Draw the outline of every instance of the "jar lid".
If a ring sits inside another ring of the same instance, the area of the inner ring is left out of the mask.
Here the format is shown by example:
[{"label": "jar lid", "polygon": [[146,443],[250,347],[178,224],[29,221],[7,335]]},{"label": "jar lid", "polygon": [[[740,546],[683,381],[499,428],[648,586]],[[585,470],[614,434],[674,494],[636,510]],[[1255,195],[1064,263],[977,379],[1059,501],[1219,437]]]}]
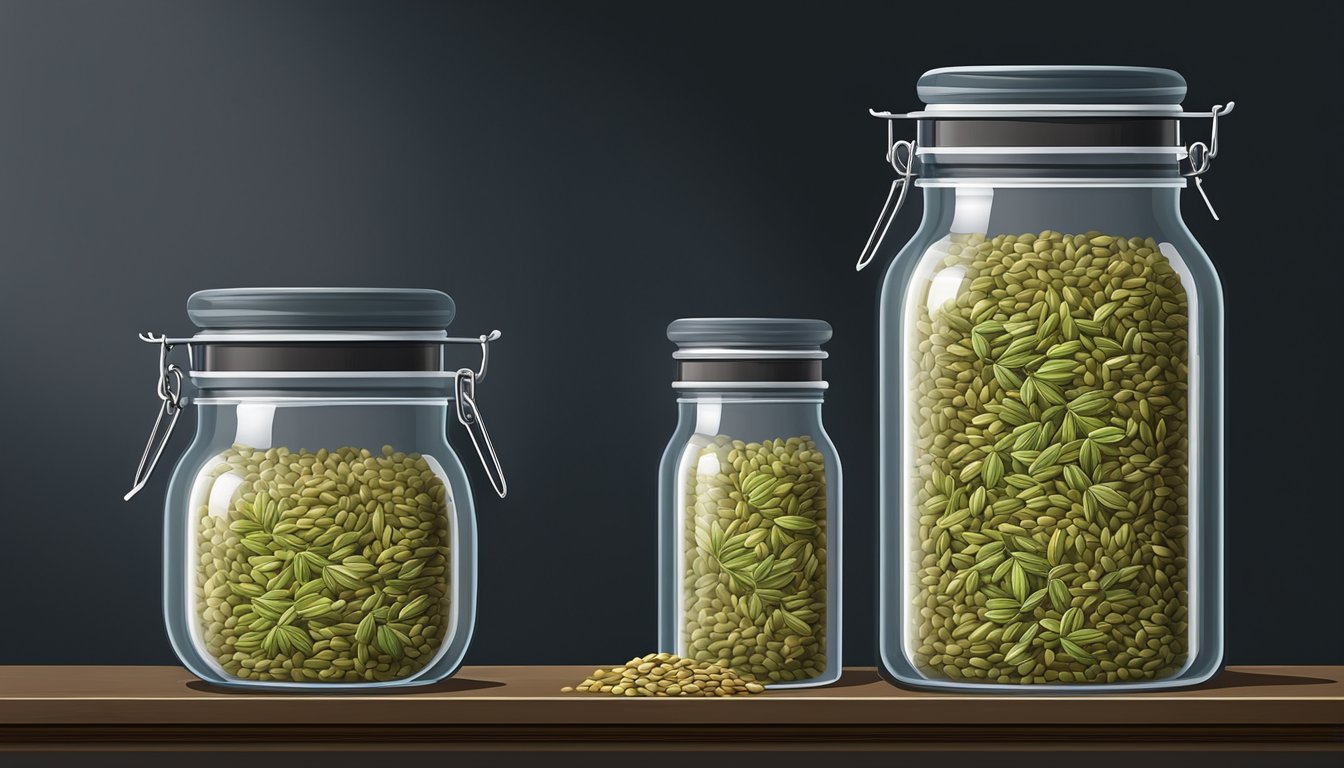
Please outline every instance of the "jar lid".
[{"label": "jar lid", "polygon": [[812,319],[774,318],[686,318],[675,320],[668,326],[667,337],[679,346],[673,356],[678,364],[674,389],[826,389],[826,382],[822,380],[822,362],[828,355],[819,348],[833,336],[828,322]]},{"label": "jar lid", "polygon": [[1181,104],[1187,92],[1184,78],[1174,70],[1148,67],[1075,65],[1038,65],[1034,66],[963,66],[930,70],[920,77],[916,89],[926,108],[905,114],[873,111],[873,115],[889,121],[908,118],[917,121],[915,140],[894,142],[889,136],[887,159],[902,176],[921,176],[920,185],[939,184],[961,178],[1064,178],[1084,180],[1136,179],[1161,186],[1185,186],[1178,163],[1193,155],[1191,165],[1198,169],[1208,148],[1183,145],[1180,120],[1207,117],[1213,119],[1231,112],[1232,102],[1203,113],[1184,112]]},{"label": "jar lid", "polygon": [[201,290],[188,297],[187,315],[201,330],[189,339],[169,341],[190,345],[193,380],[203,386],[214,386],[213,378],[241,389],[241,380],[255,374],[346,373],[445,373],[443,347],[448,343],[480,343],[483,349],[498,333],[476,339],[450,339],[444,329],[456,316],[453,298],[438,290],[412,288],[264,287]]},{"label": "jar lid", "polygon": [[775,318],[738,318],[717,317],[713,318],[686,318],[674,320],[667,328],[667,338],[683,349],[710,348],[748,348],[761,349],[816,350],[832,337],[832,328],[826,321],[811,319]]},{"label": "jar lid", "polygon": [[187,302],[187,313],[192,322],[203,330],[255,330],[260,329],[289,330],[371,330],[380,329],[443,330],[455,317],[455,303],[449,295],[438,290],[407,288],[237,288],[202,290],[191,295]]},{"label": "jar lid", "polygon": [[1180,74],[1170,69],[1125,66],[1029,65],[1025,66],[965,66],[934,69],[922,74],[917,85],[918,96],[928,105],[953,104],[1089,104],[1179,105],[1186,95],[1186,82]]}]

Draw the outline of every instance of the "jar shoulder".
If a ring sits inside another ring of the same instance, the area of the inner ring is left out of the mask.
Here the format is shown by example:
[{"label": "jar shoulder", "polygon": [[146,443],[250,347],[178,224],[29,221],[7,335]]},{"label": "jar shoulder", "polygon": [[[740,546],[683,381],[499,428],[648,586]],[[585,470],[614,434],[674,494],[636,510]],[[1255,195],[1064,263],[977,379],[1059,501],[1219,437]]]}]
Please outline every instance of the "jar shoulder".
[{"label": "jar shoulder", "polygon": [[188,445],[179,456],[170,473],[167,497],[169,511],[182,507],[188,499],[210,491],[220,475],[240,475],[241,467],[249,463],[261,466],[295,465],[303,475],[305,466],[329,456],[337,457],[336,466],[352,466],[358,461],[408,456],[423,460],[427,468],[449,485],[455,498],[470,499],[471,489],[465,466],[444,430],[399,427],[382,432],[373,429],[367,439],[324,440],[303,424],[286,424],[277,419],[274,429],[263,435],[242,425],[235,409],[222,406],[211,406],[198,411],[196,428]]},{"label": "jar shoulder", "polygon": [[[990,245],[1002,238],[1018,242],[1043,233],[954,233],[947,225],[925,223],[889,263],[884,274],[880,295],[880,313],[889,318],[897,316],[909,292],[926,289],[928,283],[946,267],[964,267],[973,264],[975,245],[995,251]],[[1217,268],[1207,252],[1182,220],[1175,218],[1164,221],[1155,221],[1144,236],[1111,235],[1095,230],[1084,233],[1065,235],[1065,239],[1092,238],[1121,241],[1127,239],[1141,247],[1145,243],[1176,271],[1183,288],[1200,299],[1210,311],[1221,312],[1223,289]],[[971,280],[945,283],[955,296],[976,289]]]}]

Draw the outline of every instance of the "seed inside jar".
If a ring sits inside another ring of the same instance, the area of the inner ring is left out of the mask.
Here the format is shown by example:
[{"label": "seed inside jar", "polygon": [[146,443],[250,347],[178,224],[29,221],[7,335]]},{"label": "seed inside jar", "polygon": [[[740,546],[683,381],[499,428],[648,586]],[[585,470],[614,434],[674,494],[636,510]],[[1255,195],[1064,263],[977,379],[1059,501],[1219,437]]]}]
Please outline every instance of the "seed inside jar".
[{"label": "seed inside jar", "polygon": [[198,499],[196,609],[204,648],[229,676],[253,681],[315,683],[381,682],[409,678],[436,658],[447,627],[450,598],[448,515],[452,504],[446,486],[422,455],[397,452],[387,445],[378,453],[350,447],[312,452],[275,448],[260,450],[237,444],[219,456]]},{"label": "seed inside jar", "polygon": [[[970,682],[1032,684],[1110,683],[1168,678],[1183,668],[1189,648],[1187,607],[1188,299],[1179,275],[1153,238],[1050,232],[1021,235],[952,235],[932,280],[914,297],[915,324],[908,357],[913,446],[906,460],[911,468],[911,643],[915,663],[925,675]],[[956,277],[957,295],[937,296],[940,273]]]},{"label": "seed inside jar", "polygon": [[779,438],[750,443],[719,435],[698,450],[686,478],[683,550],[684,557],[683,598],[685,620],[682,635],[683,655],[698,663],[716,663],[754,680],[769,683],[800,681],[817,677],[826,671],[827,543],[825,458],[809,436]]}]

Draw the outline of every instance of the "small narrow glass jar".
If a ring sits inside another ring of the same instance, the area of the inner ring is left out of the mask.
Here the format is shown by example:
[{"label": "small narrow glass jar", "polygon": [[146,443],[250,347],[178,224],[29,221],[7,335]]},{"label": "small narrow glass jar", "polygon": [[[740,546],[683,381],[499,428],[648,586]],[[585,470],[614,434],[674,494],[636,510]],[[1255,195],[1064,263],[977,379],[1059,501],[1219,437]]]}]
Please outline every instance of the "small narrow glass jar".
[{"label": "small narrow glass jar", "polygon": [[1199,180],[1217,153],[1217,119],[1232,108],[1214,107],[1211,145],[1180,143],[1184,79],[1168,70],[1121,67],[966,67],[930,71],[921,78],[917,142],[890,144],[889,160],[925,190],[921,227],[885,272],[880,305],[881,659],[894,680],[911,686],[999,691],[1115,691],[1192,685],[1215,675],[1222,662],[1222,293],[1215,269],[1180,217],[1179,193],[1189,176]]},{"label": "small narrow glass jar", "polygon": [[678,345],[678,425],[662,458],[659,481],[659,647],[666,653],[723,665],[770,687],[819,686],[837,681],[841,672],[841,466],[834,446],[822,425],[821,410],[826,383],[821,377],[822,345],[832,336],[829,324],[815,320],[732,318],[698,318],[673,321],[667,337]]},{"label": "small narrow glass jar", "polygon": [[[130,496],[143,487],[183,407],[195,405],[198,431],[171,474],[165,505],[164,614],[170,640],[183,665],[206,682],[231,687],[317,690],[384,689],[433,683],[452,675],[463,660],[474,626],[476,590],[476,529],[471,484],[446,435],[450,409],[469,430],[482,456],[494,456],[474,401],[474,385],[485,371],[444,369],[443,344],[461,340],[486,345],[498,334],[467,340],[448,339],[442,328],[453,318],[453,301],[440,291],[389,289],[231,289],[199,292],[188,300],[188,315],[203,331],[187,339],[146,338],[161,345],[161,410]],[[189,391],[182,392],[183,372],[168,356],[178,344],[190,350]],[[506,491],[497,461],[486,464],[501,497]]]}]

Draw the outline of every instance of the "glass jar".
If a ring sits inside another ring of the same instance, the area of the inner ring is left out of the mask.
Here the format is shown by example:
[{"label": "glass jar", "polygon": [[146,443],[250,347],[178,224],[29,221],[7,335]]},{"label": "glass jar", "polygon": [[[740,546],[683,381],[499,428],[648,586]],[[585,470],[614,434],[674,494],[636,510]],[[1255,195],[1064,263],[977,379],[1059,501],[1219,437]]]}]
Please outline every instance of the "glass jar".
[{"label": "glass jar", "polygon": [[668,338],[676,344],[679,423],[662,458],[659,482],[659,648],[679,656],[729,667],[745,677],[773,687],[817,686],[837,681],[841,671],[841,468],[836,450],[821,423],[821,409],[826,382],[821,379],[822,345],[831,337],[831,326],[819,320],[726,318],[677,319],[668,327]]},{"label": "glass jar", "polygon": [[[189,338],[141,337],[160,345],[160,412],[128,499],[145,485],[183,408],[196,406],[196,437],[177,462],[167,490],[164,553],[164,613],[170,641],[183,664],[202,680],[223,686],[324,690],[389,688],[433,683],[454,674],[467,650],[475,619],[476,531],[471,488],[462,464],[445,437],[450,410],[469,432],[501,498],[507,488],[475,402],[474,385],[485,376],[486,350],[498,333],[471,339],[450,339],[443,330],[455,313],[451,297],[432,290],[324,289],[230,289],[197,292],[188,300],[188,315],[202,331]],[[481,370],[445,368],[443,345],[459,341],[481,345]],[[169,353],[180,345],[189,349],[188,388]]]},{"label": "glass jar", "polygon": [[[1222,293],[1215,269],[1180,217],[1179,192],[1190,176],[1198,183],[1217,152],[1217,120],[1234,105],[1198,115],[1181,111],[1185,80],[1170,70],[1117,67],[979,67],[933,70],[918,81],[925,112],[875,115],[917,120],[918,141],[889,143],[889,159],[901,175],[860,265],[871,258],[912,177],[924,190],[924,216],[916,233],[886,270],[880,304],[880,655],[894,680],[914,687],[1081,691],[1165,688],[1202,682],[1218,672],[1222,659]],[[1196,117],[1213,119],[1211,144],[1182,145],[1180,120]]]}]

